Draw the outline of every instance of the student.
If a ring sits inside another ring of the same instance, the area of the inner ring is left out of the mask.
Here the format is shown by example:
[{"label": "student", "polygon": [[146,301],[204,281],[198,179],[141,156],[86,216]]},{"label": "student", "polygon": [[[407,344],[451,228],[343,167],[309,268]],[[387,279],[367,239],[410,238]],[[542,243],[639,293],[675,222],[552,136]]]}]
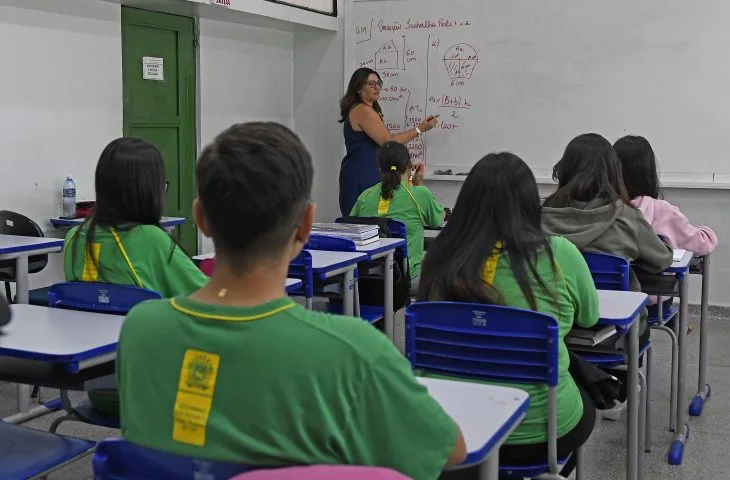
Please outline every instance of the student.
[{"label": "student", "polygon": [[[639,211],[631,205],[622,177],[620,162],[611,144],[602,136],[591,133],[578,136],[568,144],[562,157],[553,170],[553,179],[558,182],[558,190],[545,200],[542,212],[542,227],[550,234],[564,236],[582,251],[603,252],[625,258],[635,267],[650,273],[660,273],[672,264],[673,252],[657,235]],[[647,315],[645,309],[640,318],[640,345],[644,345],[651,336],[646,321]],[[625,410],[627,402],[623,402],[603,412],[603,417],[615,421]],[[632,268],[630,272],[630,290],[641,291],[641,286]],[[625,372],[615,371],[614,375],[622,379],[625,385]]]},{"label": "student", "polygon": [[[673,250],[663,243],[640,212],[631,203],[622,179],[621,165],[611,144],[602,136],[592,133],[578,136],[569,143],[561,159],[553,168],[553,177],[558,183],[558,189],[544,201],[542,213],[543,228],[550,234],[564,236],[581,250],[609,253],[629,260],[636,267],[648,273],[660,273],[672,264]],[[640,291],[641,287],[632,269],[630,273],[630,290]],[[648,339],[649,332],[646,328],[644,315],[642,327],[643,343]]]},{"label": "student", "polygon": [[[95,175],[96,206],[92,215],[81,226],[73,228],[67,235],[64,252],[64,271],[66,280],[131,285],[159,292],[164,298],[193,292],[206,283],[207,278],[160,225],[166,190],[165,172],[162,156],[154,146],[140,139],[124,137],[114,140],[103,150],[97,165]],[[106,381],[92,383],[89,399],[95,408],[106,415],[119,416],[118,394],[114,388],[101,388],[101,386],[114,387]]]},{"label": "student", "polygon": [[[569,354],[563,339],[574,324],[587,329],[598,322],[598,297],[584,258],[577,248],[564,238],[544,234],[540,226],[541,207],[536,180],[528,166],[518,157],[510,153],[488,154],[474,166],[465,181],[447,226],[435,240],[424,259],[419,296],[419,300],[440,300],[505,305],[537,311],[551,315],[557,320],[561,339],[559,347],[558,416],[558,456],[566,455],[582,445],[589,437],[594,425],[595,409],[586,392],[579,388],[569,373]],[[500,462],[507,464],[545,463],[547,448],[547,391],[544,385],[519,384],[514,386],[530,393],[530,405],[525,420],[519,425],[500,450]],[[575,466],[573,456],[560,474],[567,477]]]},{"label": "student", "polygon": [[[697,255],[707,255],[715,250],[718,240],[714,231],[707,226],[693,226],[677,207],[662,199],[654,151],[647,140],[640,136],[625,136],[614,143],[614,148],[622,165],[623,177],[629,198],[634,206],[638,208],[657,234],[661,236],[670,247],[690,251]],[[670,307],[673,299],[669,298],[665,303],[665,307]],[[653,296],[650,303],[657,303]]]},{"label": "student", "polygon": [[222,133],[202,152],[196,170],[199,197],[194,204],[195,219],[202,233],[213,238],[216,252],[216,269],[208,284],[192,295],[140,304],[131,311],[123,325],[119,347],[118,372],[121,395],[121,432],[128,441],[166,452],[200,458],[259,465],[351,464],[389,467],[417,479],[434,479],[444,466],[462,462],[467,454],[459,427],[416,380],[407,361],[386,337],[361,320],[307,310],[286,297],[284,286],[289,264],[306,242],[313,222],[314,206],[310,201],[313,176],[311,157],[294,133],[277,123],[237,124]]},{"label": "student", "polygon": [[409,267],[411,279],[411,290],[415,293],[418,289],[418,283],[424,251],[424,226],[437,229],[444,220],[444,210],[429,189],[423,185],[425,169],[423,164],[419,165],[413,177],[413,187],[408,186],[412,165],[410,155],[406,146],[396,142],[387,142],[379,149],[378,158],[382,182],[364,191],[357,200],[350,214],[351,216],[372,217],[379,216],[401,221],[406,225]]}]

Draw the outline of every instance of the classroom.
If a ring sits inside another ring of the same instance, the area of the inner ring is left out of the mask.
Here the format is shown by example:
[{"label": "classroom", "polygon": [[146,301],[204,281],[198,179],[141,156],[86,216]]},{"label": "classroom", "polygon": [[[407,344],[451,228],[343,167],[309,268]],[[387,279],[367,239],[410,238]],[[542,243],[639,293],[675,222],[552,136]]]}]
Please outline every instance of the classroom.
[{"label": "classroom", "polygon": [[730,69],[723,60],[730,3],[712,0],[701,6],[681,0],[568,0],[564,2],[469,0],[0,0],[0,144],[5,147],[0,178],[0,404],[0,479],[102,479],[201,478],[212,479],[499,479],[536,478],[656,480],[726,478],[728,469],[730,360],[724,341],[730,339],[730,251],[725,247],[730,169],[724,161]]}]

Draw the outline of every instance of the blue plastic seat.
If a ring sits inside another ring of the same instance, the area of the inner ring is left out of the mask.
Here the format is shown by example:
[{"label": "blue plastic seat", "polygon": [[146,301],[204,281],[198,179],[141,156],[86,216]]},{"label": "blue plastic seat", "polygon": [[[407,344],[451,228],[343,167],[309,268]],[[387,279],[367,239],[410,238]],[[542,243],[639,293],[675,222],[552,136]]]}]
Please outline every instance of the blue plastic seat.
[{"label": "blue plastic seat", "polygon": [[[535,477],[545,474],[558,475],[560,468],[570,457],[557,458],[557,420],[558,348],[560,340],[557,322],[553,317],[538,312],[503,306],[448,302],[423,302],[410,305],[406,311],[406,355],[417,374],[431,374],[492,382],[546,384],[548,391],[548,407],[546,463],[533,465],[500,465],[500,471],[512,477]],[[577,479],[581,480],[582,470],[581,451],[575,451],[578,466]],[[473,464],[481,459],[468,456],[464,464]]]},{"label": "blue plastic seat", "polygon": [[53,471],[74,460],[91,453],[95,445],[92,441],[70,437],[61,436],[21,426],[6,423],[0,420],[0,477],[4,480],[23,480]]},{"label": "blue plastic seat", "polygon": [[101,441],[97,446],[93,459],[94,479],[99,480],[187,479],[226,480],[245,472],[264,467],[256,467],[240,464],[213,461],[177,455],[155,450],[128,442],[120,438],[109,438]]}]

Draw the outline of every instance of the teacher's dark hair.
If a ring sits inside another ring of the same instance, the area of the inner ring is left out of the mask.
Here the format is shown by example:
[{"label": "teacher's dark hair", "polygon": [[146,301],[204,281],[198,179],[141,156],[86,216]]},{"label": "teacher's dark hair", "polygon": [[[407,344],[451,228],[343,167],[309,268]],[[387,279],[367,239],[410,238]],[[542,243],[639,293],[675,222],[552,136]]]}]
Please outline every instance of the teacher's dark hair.
[{"label": "teacher's dark hair", "polygon": [[410,170],[412,167],[410,155],[406,146],[397,142],[387,142],[379,149],[378,158],[382,177],[381,192],[382,199],[391,199],[394,191],[399,188],[403,174]]},{"label": "teacher's dark hair", "polygon": [[[525,162],[511,152],[488,154],[472,168],[462,187],[447,225],[428,250],[423,263],[418,297],[420,301],[436,300],[498,304],[506,304],[502,294],[483,279],[484,266],[494,251],[508,257],[510,269],[532,310],[537,310],[537,303],[531,283],[535,283],[552,297],[556,298],[537,271],[537,256],[546,251],[555,274],[553,255],[548,236],[542,231],[540,198],[535,177]],[[496,245],[502,241],[501,251]]]},{"label": "teacher's dark hair", "polygon": [[[122,231],[130,230],[139,225],[153,225],[162,229],[160,222],[165,204],[166,182],[164,162],[161,153],[155,146],[141,139],[129,137],[122,137],[110,142],[101,153],[95,172],[95,189],[96,199],[94,212],[75,233],[67,243],[70,247],[72,259],[79,253],[76,245],[72,242],[82,230],[86,230],[87,239],[84,251],[91,258],[98,270],[100,281],[104,278],[103,271],[99,268],[98,257],[94,253],[95,234],[97,227]],[[170,260],[176,247],[181,247],[170,236]],[[74,267],[84,262],[71,261]],[[76,277],[81,278],[81,272],[73,272]]]},{"label": "teacher's dark hair", "polygon": [[654,151],[646,138],[639,136],[625,136],[614,143],[614,148],[622,165],[623,179],[630,199],[642,196],[646,196],[657,199],[662,197],[659,179]]},{"label": "teacher's dark hair", "polygon": [[621,164],[611,144],[603,136],[593,133],[589,133],[578,136],[569,142],[560,161],[553,167],[553,180],[558,181],[558,189],[544,201],[544,206],[549,207],[561,208],[569,206],[571,201],[588,202],[595,199],[601,199],[606,204],[615,204],[618,200],[630,206],[630,201],[623,180]]},{"label": "teacher's dark hair", "polygon": [[311,156],[296,134],[281,124],[270,122],[251,122],[234,125],[220,134],[201,153],[196,169],[199,201],[210,229],[217,254],[239,270],[243,271],[263,258],[275,258],[287,246],[310,199],[313,180],[313,168]]},{"label": "teacher's dark hair", "polygon": [[[345,94],[340,101],[340,109],[341,117],[339,121],[342,124],[347,118],[351,109],[358,104],[362,103],[360,91],[368,80],[368,77],[372,74],[376,75],[381,82],[382,80],[378,72],[369,68],[363,67],[356,70],[352,75]],[[382,109],[377,101],[373,103],[373,108],[382,118]]]}]

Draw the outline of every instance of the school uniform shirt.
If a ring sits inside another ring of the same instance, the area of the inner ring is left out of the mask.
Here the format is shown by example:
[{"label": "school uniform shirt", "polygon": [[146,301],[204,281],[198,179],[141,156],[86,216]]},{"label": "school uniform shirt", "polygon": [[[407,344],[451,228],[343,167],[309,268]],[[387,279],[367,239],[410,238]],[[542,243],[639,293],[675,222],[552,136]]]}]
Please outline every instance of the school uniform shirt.
[{"label": "school uniform shirt", "polygon": [[176,246],[168,233],[155,225],[138,225],[129,230],[120,230],[97,226],[94,231],[92,251],[98,262],[94,262],[87,247],[87,225],[73,228],[67,235],[64,251],[64,273],[67,281],[80,281],[108,283],[122,285],[130,285],[155,291],[166,297],[189,294],[201,288],[209,280],[185,253],[182,249]]},{"label": "school uniform shirt", "polygon": [[[598,320],[598,296],[588,267],[582,255],[575,246],[564,238],[556,236],[549,238],[554,260],[554,264],[545,250],[538,252],[536,260],[536,271],[549,290],[545,291],[530,274],[530,284],[536,301],[537,311],[547,314],[556,319],[559,329],[559,363],[557,393],[557,434],[559,438],[570,432],[581,420],[583,413],[583,405],[580,392],[569,371],[569,355],[564,339],[574,325],[584,328],[594,327]],[[530,396],[530,403],[524,420],[515,430],[505,443],[511,445],[535,444],[547,442],[548,392],[545,384],[518,384],[498,383],[526,391]],[[511,270],[508,253],[493,254],[483,269],[483,280],[494,287],[503,297],[504,305],[531,310],[530,306]]]},{"label": "school uniform shirt", "polygon": [[690,251],[697,255],[706,255],[714,251],[718,242],[717,236],[713,230],[706,226],[693,226],[688,219],[678,208],[667,201],[646,196],[633,198],[632,203],[641,213],[657,234],[661,236],[671,248],[684,249]]},{"label": "school uniform shirt", "polygon": [[358,198],[350,214],[351,216],[372,217],[382,217],[403,222],[406,227],[409,268],[411,278],[416,278],[420,276],[421,266],[424,255],[424,226],[437,229],[441,224],[444,217],[444,210],[429,189],[424,186],[407,186],[403,183],[394,191],[391,199],[387,200],[381,197],[382,184],[378,184],[364,191]]},{"label": "school uniform shirt", "polygon": [[415,479],[436,479],[452,451],[457,435],[457,426],[413,376],[409,364],[386,337],[361,320],[307,310],[286,297],[250,308],[217,306],[200,303],[186,297],[141,303],[130,312],[122,327],[117,360],[118,382],[121,394],[121,434],[131,442],[170,453],[220,461],[264,465],[345,464],[389,467]]}]

